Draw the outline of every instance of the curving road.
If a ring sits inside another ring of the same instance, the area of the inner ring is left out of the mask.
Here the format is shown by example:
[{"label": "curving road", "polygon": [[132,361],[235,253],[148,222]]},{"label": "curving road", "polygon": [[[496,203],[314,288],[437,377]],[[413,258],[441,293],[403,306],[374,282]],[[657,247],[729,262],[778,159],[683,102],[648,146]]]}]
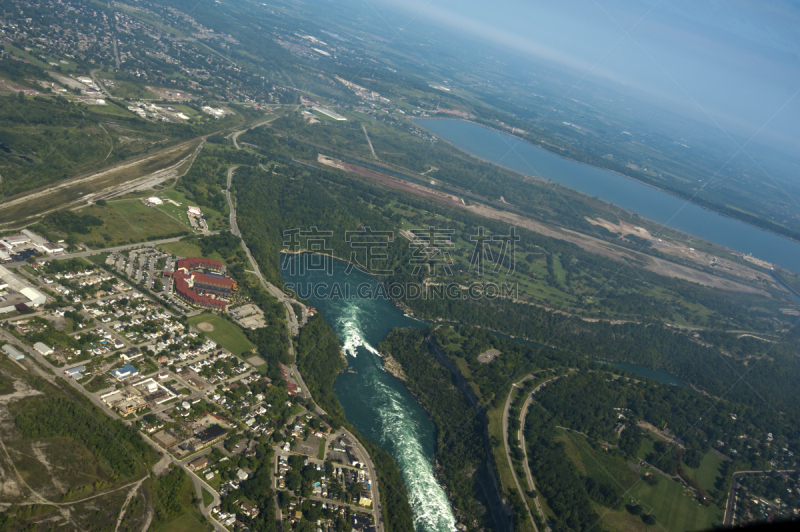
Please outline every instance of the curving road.
[{"label": "curving road", "polygon": [[526,380],[533,378],[533,374],[529,374],[516,383],[512,384],[512,388],[508,395],[504,408],[502,419],[503,442],[508,463],[510,469],[518,492],[525,505],[530,520],[536,532],[539,530],[530,508],[528,504],[527,499],[518,479],[513,464],[511,455],[511,451],[508,440],[508,422],[510,406],[513,393],[513,389],[518,387]]},{"label": "curving road", "polygon": [[[556,376],[538,385],[528,396],[521,411],[520,418],[519,440],[521,448],[523,452],[523,464],[527,479],[528,485],[530,490],[535,490],[535,486],[533,477],[530,471],[527,454],[527,448],[524,435],[524,424],[528,409],[533,399],[534,395],[550,382],[561,377]],[[538,513],[543,522],[547,523],[545,516],[540,504],[538,492],[534,500]],[[546,530],[551,531],[549,524],[546,524]]]},{"label": "curving road", "polygon": [[[297,303],[302,310],[302,319],[303,325],[308,319],[306,307],[286,295],[277,287],[263,278],[258,265],[241,235],[236,219],[236,214],[234,202],[231,196],[231,188],[234,171],[239,167],[234,166],[228,169],[227,179],[226,196],[230,210],[230,220],[231,232],[241,238],[241,244],[247,256],[253,271],[261,283],[262,287],[284,304],[286,309],[287,324],[290,330],[289,341],[290,354],[294,357],[294,351],[292,337],[299,333],[300,325],[291,303]],[[374,521],[377,532],[383,532],[384,528],[377,476],[374,465],[368,452],[354,436],[343,429],[358,451],[365,460],[372,485],[374,505],[373,510]],[[308,390],[296,365],[292,363],[291,371],[304,396],[310,397]],[[317,405],[315,411],[321,415],[326,413]],[[234,133],[234,142],[238,135]]]}]

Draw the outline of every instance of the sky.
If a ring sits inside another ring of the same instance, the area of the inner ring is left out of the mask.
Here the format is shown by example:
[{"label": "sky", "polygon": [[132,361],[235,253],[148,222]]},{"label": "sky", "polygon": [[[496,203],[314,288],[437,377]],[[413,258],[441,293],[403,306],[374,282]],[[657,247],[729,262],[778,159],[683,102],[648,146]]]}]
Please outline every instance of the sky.
[{"label": "sky", "polygon": [[800,151],[800,0],[728,0],[724,1],[684,0],[491,0],[377,0],[384,4],[404,11],[410,20],[441,25],[471,39],[485,41],[532,60],[556,64],[575,73],[578,79],[588,73],[586,81],[601,78],[656,99],[665,107],[718,127],[721,134],[734,136],[733,146],[742,146],[743,139],[769,145],[796,156]]}]

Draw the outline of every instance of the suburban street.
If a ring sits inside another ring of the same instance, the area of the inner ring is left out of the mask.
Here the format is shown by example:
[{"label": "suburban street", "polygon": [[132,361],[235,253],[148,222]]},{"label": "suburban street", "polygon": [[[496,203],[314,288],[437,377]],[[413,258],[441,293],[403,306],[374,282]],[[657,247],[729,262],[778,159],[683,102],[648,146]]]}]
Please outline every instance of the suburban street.
[{"label": "suburban street", "polygon": [[766,475],[770,473],[794,473],[797,471],[791,470],[780,470],[776,471],[743,471],[735,472],[732,477],[732,482],[726,505],[723,522],[723,526],[728,527],[732,527],[736,512],[736,491],[739,486],[738,482],[742,477],[749,476],[757,476]]}]

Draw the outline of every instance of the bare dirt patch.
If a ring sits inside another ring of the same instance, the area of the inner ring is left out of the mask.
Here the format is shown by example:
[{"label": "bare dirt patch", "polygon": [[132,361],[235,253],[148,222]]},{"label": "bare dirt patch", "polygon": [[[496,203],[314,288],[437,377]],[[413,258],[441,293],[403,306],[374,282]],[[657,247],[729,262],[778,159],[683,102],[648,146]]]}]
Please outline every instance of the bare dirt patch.
[{"label": "bare dirt patch", "polygon": [[266,361],[260,357],[258,356],[254,356],[247,359],[245,360],[252,366],[257,367],[266,363]]},{"label": "bare dirt patch", "polygon": [[66,493],[67,489],[59,479],[53,467],[44,451],[47,445],[40,441],[32,443],[30,447],[35,457],[44,467],[47,471],[53,484],[58,491],[62,493]]},{"label": "bare dirt patch", "polygon": [[207,322],[197,323],[197,328],[205,332],[212,332],[215,330],[214,326],[210,323]]}]

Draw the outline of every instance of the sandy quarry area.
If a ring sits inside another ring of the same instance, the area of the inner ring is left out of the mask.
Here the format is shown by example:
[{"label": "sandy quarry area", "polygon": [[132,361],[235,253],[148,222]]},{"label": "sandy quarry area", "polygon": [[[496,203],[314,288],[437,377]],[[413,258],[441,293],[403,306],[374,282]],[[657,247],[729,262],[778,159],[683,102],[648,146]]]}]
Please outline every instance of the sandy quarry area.
[{"label": "sandy quarry area", "polygon": [[[664,253],[695,262],[703,266],[710,266],[747,281],[758,281],[766,277],[764,273],[755,269],[712,254],[697,250],[683,243],[664,239],[653,236],[647,229],[622,221],[616,224],[600,218],[592,219],[587,217],[586,220],[590,223],[601,226],[612,232],[620,234],[620,236],[633,235],[650,241],[654,248]],[[772,284],[778,285],[767,279]]]}]

